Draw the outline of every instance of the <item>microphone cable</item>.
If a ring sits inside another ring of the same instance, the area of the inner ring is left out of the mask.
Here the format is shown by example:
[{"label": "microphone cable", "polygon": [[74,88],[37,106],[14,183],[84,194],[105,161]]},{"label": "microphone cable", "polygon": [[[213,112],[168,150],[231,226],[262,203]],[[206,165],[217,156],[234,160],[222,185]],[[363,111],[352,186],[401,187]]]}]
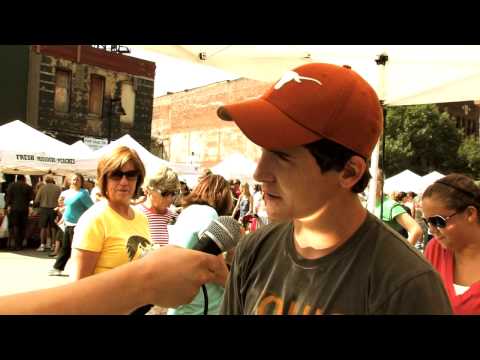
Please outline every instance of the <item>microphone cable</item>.
[{"label": "microphone cable", "polygon": [[203,315],[207,315],[208,313],[208,295],[207,290],[205,286],[206,285],[202,285],[202,289],[204,297],[204,311]]}]

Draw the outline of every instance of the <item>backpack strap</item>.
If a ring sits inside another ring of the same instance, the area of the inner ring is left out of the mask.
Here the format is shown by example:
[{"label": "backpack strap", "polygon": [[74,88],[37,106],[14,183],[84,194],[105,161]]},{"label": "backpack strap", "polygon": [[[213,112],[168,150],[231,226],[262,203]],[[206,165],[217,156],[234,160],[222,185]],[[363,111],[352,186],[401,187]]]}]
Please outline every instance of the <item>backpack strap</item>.
[{"label": "backpack strap", "polygon": [[401,206],[403,209],[403,207],[400,203],[396,203],[395,205],[391,207],[390,212],[390,216],[388,220],[388,221],[392,221],[393,219],[392,215],[393,211],[393,209],[399,206]]}]

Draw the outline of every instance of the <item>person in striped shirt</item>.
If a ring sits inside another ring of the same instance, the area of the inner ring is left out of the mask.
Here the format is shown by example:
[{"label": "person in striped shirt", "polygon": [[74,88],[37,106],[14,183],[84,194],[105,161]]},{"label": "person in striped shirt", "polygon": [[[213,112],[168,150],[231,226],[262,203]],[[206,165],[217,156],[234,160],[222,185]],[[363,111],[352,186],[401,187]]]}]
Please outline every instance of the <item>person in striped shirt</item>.
[{"label": "person in striped shirt", "polygon": [[146,197],[145,201],[137,206],[147,217],[152,241],[154,245],[161,246],[167,245],[169,241],[168,230],[167,225],[175,221],[177,214],[169,208],[174,201],[180,186],[177,174],[170,167],[162,167],[154,174],[147,177],[144,183],[143,188]]}]

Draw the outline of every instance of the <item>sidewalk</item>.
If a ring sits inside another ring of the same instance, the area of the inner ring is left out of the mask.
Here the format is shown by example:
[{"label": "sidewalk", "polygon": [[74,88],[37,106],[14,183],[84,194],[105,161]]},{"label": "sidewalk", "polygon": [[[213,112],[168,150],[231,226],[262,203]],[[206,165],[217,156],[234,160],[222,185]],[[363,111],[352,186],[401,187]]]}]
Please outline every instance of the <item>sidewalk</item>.
[{"label": "sidewalk", "polygon": [[[39,289],[58,286],[69,283],[71,279],[67,276],[48,276],[48,272],[53,266],[55,259],[47,256],[49,252],[36,252],[35,249],[28,249],[16,252],[2,249],[0,252],[0,296]],[[66,266],[65,273],[68,274],[70,261]]]}]

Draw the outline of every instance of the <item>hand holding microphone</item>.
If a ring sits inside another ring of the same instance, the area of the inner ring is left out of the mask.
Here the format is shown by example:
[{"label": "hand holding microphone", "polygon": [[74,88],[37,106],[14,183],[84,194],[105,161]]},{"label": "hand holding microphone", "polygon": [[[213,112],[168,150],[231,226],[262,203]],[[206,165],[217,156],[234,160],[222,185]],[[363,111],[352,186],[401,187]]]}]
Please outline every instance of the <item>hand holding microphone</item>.
[{"label": "hand holding microphone", "polygon": [[[236,246],[241,236],[241,226],[236,220],[229,216],[222,216],[217,219],[212,221],[208,227],[203,232],[199,234],[199,241],[192,249],[215,255],[219,255],[232,249]],[[204,296],[204,314],[208,314],[208,296],[206,287],[203,284],[202,288]],[[224,277],[221,284],[223,287],[228,275],[228,270],[222,257],[224,269]]]},{"label": "hand holding microphone", "polygon": [[[209,225],[199,236],[199,240],[193,249],[207,254],[201,254],[197,252],[173,246],[165,246],[158,250],[153,251],[143,258],[133,263],[145,262],[149,264],[153,271],[163,276],[153,276],[152,280],[157,280],[145,285],[145,289],[151,297],[155,296],[154,300],[147,303],[168,307],[173,307],[191,302],[201,285],[204,291],[206,308],[208,308],[208,298],[206,294],[206,288],[202,285],[211,282],[224,286],[228,275],[228,271],[223,257],[210,255],[219,255],[234,248],[240,239],[241,235],[241,226],[236,220],[228,216],[222,216],[213,221]],[[134,311],[131,315],[143,315],[154,305],[148,305]]]},{"label": "hand holding microphone", "polygon": [[142,269],[142,279],[141,283],[144,297],[143,304],[155,304],[165,307],[174,307],[191,302],[202,285],[208,282],[219,282],[223,276],[223,271],[224,263],[217,257],[205,254],[175,246],[169,245],[153,251],[143,258],[131,263],[131,265]]}]

